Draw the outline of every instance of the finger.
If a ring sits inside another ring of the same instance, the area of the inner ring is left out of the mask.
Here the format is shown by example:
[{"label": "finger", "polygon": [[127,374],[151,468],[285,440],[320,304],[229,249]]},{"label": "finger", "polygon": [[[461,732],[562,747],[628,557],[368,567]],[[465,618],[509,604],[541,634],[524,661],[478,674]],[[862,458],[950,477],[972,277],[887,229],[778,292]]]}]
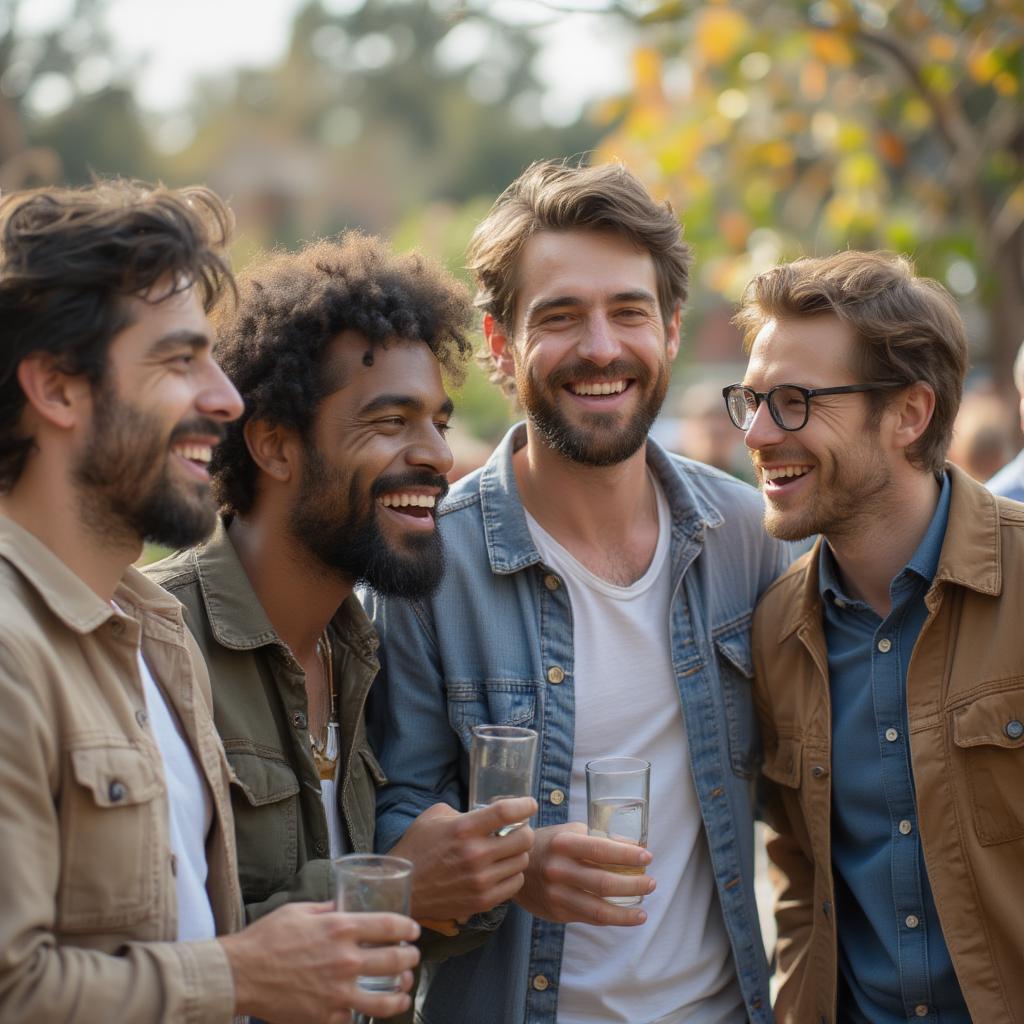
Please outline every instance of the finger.
[{"label": "finger", "polygon": [[339,917],[343,916],[349,935],[357,941],[390,944],[404,941],[413,942],[419,937],[420,931],[419,925],[412,919],[403,915],[388,913],[345,913],[339,912]]},{"label": "finger", "polygon": [[567,920],[577,922],[601,926],[635,927],[646,923],[647,913],[640,906],[628,907],[618,906],[588,892],[570,889],[562,892],[560,901]]},{"label": "finger", "polygon": [[353,985],[345,1000],[350,1006],[353,1011],[375,1018],[388,1018],[404,1012],[411,1006],[411,999],[405,991],[395,994],[372,993]]},{"label": "finger", "polygon": [[420,953],[416,946],[399,946],[369,948],[361,951],[360,962],[357,972],[360,977],[396,976],[410,971],[419,963]]},{"label": "finger", "polygon": [[448,804],[443,802],[439,802],[432,805],[420,814],[415,820],[418,821],[428,821],[435,818],[446,818],[459,815],[460,812]]},{"label": "finger", "polygon": [[491,845],[490,854],[496,858],[506,858],[527,852],[533,848],[535,840],[535,834],[532,828],[524,824],[503,833],[502,829],[493,830],[487,838]]},{"label": "finger", "polygon": [[490,865],[481,875],[489,887],[498,885],[508,878],[526,871],[530,862],[530,856],[528,852],[524,852],[515,856],[501,859]]},{"label": "finger", "polygon": [[565,833],[556,838],[558,852],[578,860],[599,864],[615,865],[631,867],[646,867],[654,859],[648,850],[636,844],[599,837],[572,833]]},{"label": "finger", "polygon": [[327,1019],[327,1024],[352,1024],[352,1014],[347,1010],[333,1012]]},{"label": "finger", "polygon": [[525,821],[537,812],[538,806],[533,797],[518,797],[498,800],[488,806],[466,813],[466,825],[472,824],[473,833],[481,835],[488,835],[507,825]]}]

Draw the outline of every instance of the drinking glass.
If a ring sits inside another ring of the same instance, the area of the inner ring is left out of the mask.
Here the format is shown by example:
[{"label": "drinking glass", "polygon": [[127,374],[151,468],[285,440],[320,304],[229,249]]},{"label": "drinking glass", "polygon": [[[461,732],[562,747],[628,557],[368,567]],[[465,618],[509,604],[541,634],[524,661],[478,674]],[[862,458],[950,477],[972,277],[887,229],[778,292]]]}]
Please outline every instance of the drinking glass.
[{"label": "drinking glass", "polygon": [[[534,770],[538,733],[532,729],[519,727],[484,725],[473,728],[470,757],[469,802],[471,811],[505,798],[532,796]],[[498,830],[497,835],[506,835],[526,823],[522,821],[505,826]]]},{"label": "drinking glass", "polygon": [[[336,908],[347,913],[378,912],[390,912],[408,916],[410,912],[412,863],[400,857],[366,854],[349,854],[335,860]],[[396,993],[400,991],[401,976],[361,976],[356,979],[359,987],[372,992]]]},{"label": "drinking glass", "polygon": [[[586,764],[586,775],[589,834],[646,847],[648,838],[650,772],[650,762],[636,758],[614,757],[592,760]],[[621,906],[633,906],[642,903],[643,895],[629,896],[606,896],[606,901]],[[644,874],[645,868],[605,864],[600,864],[602,868],[620,874],[635,875]]]}]

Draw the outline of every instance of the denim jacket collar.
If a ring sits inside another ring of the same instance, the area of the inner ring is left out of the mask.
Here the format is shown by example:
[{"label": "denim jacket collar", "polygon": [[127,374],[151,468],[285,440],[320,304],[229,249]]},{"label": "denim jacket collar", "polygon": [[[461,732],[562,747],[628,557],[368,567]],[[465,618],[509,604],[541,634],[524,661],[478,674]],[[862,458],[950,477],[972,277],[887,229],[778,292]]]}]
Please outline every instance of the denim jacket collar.
[{"label": "denim jacket collar", "polygon": [[[503,575],[514,573],[541,561],[530,534],[517,486],[513,464],[513,454],[526,443],[526,424],[520,423],[510,429],[481,472],[479,487],[481,511],[490,566],[493,573]],[[699,540],[705,528],[717,528],[724,520],[721,511],[697,494],[678,473],[672,471],[669,454],[649,436],[646,443],[646,462],[664,490],[672,515],[673,544],[689,538]],[[459,507],[456,497],[450,506]]]}]

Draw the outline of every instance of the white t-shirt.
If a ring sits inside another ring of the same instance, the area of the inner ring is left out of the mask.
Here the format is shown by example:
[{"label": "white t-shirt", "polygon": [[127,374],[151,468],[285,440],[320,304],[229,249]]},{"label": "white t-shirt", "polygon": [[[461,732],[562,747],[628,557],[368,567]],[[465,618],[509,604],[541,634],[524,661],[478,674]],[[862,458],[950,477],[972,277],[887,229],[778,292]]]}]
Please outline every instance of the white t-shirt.
[{"label": "white t-shirt", "polygon": [[170,847],[176,861],[176,887],[178,918],[178,941],[209,939],[216,935],[215,920],[206,887],[208,868],[204,844],[212,823],[212,806],[209,792],[192,752],[139,650],[138,663],[147,708],[155,739],[162,756],[168,793]]},{"label": "white t-shirt", "polygon": [[527,514],[528,527],[543,561],[561,575],[568,589],[573,618],[575,733],[568,820],[587,822],[585,763],[598,757],[625,756],[644,758],[652,763],[648,846],[654,857],[648,871],[657,879],[657,889],[642,902],[649,918],[643,926],[627,928],[569,924],[565,930],[557,1013],[558,1024],[682,1024],[725,1024],[747,1020],[718,898],[690,766],[688,744],[670,649],[671,566],[669,557],[670,511],[654,477],[660,531],[654,557],[645,575],[629,586],[616,586],[592,574]]}]

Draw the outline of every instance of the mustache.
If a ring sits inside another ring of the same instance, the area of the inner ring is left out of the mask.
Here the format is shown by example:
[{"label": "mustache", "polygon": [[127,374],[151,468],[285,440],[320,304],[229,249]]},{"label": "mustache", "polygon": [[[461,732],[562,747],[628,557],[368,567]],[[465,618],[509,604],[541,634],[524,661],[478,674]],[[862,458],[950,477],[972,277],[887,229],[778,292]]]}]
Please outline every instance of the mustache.
[{"label": "mustache", "polygon": [[371,494],[374,498],[406,488],[419,486],[439,489],[438,502],[448,494],[449,486],[446,477],[425,471],[411,470],[400,474],[395,474],[379,477],[371,487]]},{"label": "mustache", "polygon": [[226,435],[226,429],[223,424],[217,421],[203,417],[197,417],[179,423],[171,433],[170,439],[171,443],[178,439],[192,435],[203,435],[215,437],[218,442],[223,441]]},{"label": "mustache", "polygon": [[547,380],[548,385],[552,387],[561,387],[574,381],[585,380],[589,382],[599,382],[614,381],[626,378],[636,379],[641,384],[646,383],[650,376],[648,369],[640,363],[623,359],[618,359],[603,367],[597,367],[590,363],[582,361],[559,367],[550,374]]}]

